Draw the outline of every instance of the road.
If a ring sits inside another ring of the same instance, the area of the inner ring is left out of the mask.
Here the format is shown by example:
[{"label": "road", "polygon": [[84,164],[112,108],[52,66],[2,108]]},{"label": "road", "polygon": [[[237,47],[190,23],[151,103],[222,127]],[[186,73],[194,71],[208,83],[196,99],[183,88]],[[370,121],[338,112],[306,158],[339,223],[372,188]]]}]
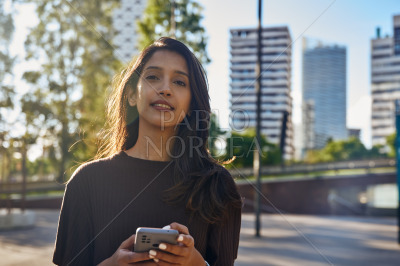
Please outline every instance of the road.
[{"label": "road", "polygon": [[[365,218],[317,216],[283,215],[262,215],[262,238],[255,238],[253,232],[254,219],[252,214],[243,214],[242,219],[241,239],[238,258],[235,266],[289,265],[399,265],[400,257],[400,247],[397,243],[397,224],[395,218]],[[58,210],[36,210],[37,221],[35,227],[28,229],[24,229],[0,232],[0,265],[41,265],[52,265],[51,260],[58,217]]]}]

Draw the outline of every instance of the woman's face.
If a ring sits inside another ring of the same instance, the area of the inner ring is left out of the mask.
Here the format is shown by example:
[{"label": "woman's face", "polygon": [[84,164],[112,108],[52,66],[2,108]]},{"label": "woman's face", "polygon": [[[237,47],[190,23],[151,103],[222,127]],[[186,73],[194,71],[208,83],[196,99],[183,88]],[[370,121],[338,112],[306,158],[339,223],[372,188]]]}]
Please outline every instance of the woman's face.
[{"label": "woman's face", "polygon": [[190,110],[191,92],[189,81],[189,74],[186,60],[178,53],[166,50],[159,50],[154,53],[144,67],[138,82],[136,91],[130,91],[128,96],[129,104],[132,106],[136,105],[138,110],[141,125],[145,124],[163,129],[173,127],[179,124]]}]

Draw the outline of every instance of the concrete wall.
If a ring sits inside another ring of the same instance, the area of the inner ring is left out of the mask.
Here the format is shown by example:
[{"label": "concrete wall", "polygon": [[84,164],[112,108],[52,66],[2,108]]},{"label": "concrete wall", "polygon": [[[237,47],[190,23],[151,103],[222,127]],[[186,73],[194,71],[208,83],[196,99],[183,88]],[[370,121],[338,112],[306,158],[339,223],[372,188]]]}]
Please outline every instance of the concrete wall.
[{"label": "concrete wall", "polygon": [[[324,177],[317,178],[289,179],[266,181],[262,182],[262,197],[261,195],[262,208],[264,212],[278,213],[309,214],[367,215],[370,213],[380,213],[376,210],[372,210],[365,204],[360,203],[358,196],[361,193],[365,192],[368,185],[391,183],[396,183],[396,173],[385,173],[381,174],[368,174],[356,176]],[[253,206],[255,190],[254,185],[246,181],[239,181],[238,184],[239,191],[244,199],[244,212],[253,212]]]}]

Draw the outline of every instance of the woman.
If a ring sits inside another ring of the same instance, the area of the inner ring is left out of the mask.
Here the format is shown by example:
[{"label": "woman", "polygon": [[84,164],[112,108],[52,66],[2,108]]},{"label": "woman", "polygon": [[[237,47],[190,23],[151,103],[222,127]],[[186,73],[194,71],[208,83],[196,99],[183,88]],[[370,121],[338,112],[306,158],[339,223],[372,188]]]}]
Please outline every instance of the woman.
[{"label": "woman", "polygon": [[[109,130],[99,156],[107,158],[95,160],[82,166],[76,171],[66,187],[59,223],[53,262],[60,265],[125,265],[129,264],[148,265],[232,265],[237,255],[241,214],[241,200],[233,180],[229,173],[214,161],[207,149],[210,108],[206,75],[200,63],[185,45],[173,39],[161,38],[144,50],[136,61],[123,72],[117,80],[114,92],[110,99],[108,109]],[[148,253],[133,253],[134,233],[138,227],[160,227],[168,226],[179,231],[178,245],[160,245],[160,250],[152,250]]]}]

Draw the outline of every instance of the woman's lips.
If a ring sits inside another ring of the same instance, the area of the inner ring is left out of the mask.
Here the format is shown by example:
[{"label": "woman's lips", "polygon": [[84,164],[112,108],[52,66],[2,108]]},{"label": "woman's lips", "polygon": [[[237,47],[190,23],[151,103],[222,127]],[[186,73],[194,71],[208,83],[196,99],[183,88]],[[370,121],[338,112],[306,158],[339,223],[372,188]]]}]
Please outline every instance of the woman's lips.
[{"label": "woman's lips", "polygon": [[166,101],[164,100],[158,100],[152,103],[151,104],[152,107],[158,110],[162,110],[165,111],[163,110],[171,111],[175,109]]},{"label": "woman's lips", "polygon": [[165,104],[161,104],[157,103],[158,104],[152,104],[151,107],[152,105],[155,109],[160,110],[164,110],[171,111],[174,109],[170,106]]}]

